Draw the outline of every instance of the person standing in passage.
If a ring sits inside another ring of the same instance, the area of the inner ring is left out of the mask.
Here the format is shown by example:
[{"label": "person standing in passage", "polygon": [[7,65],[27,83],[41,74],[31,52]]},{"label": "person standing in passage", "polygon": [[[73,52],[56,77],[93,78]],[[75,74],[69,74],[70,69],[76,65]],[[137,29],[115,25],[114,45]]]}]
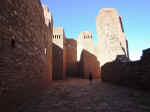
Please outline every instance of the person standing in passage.
[{"label": "person standing in passage", "polygon": [[89,72],[89,80],[91,84],[93,79],[92,73],[93,72]]}]

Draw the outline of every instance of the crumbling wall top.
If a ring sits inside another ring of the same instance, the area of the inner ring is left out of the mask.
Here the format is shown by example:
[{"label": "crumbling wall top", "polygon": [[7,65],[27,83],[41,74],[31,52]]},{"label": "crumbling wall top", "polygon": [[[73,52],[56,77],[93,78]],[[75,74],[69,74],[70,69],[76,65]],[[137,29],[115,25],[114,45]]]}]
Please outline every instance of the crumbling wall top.
[{"label": "crumbling wall top", "polygon": [[81,39],[92,39],[92,33],[88,31],[84,31],[80,33],[78,38]]},{"label": "crumbling wall top", "polygon": [[54,28],[53,29],[53,34],[65,35],[64,34],[64,28],[62,27],[56,27]]},{"label": "crumbling wall top", "polygon": [[102,14],[100,15],[105,14],[118,14],[118,11],[116,9],[112,8],[104,8],[100,10],[98,14],[98,15]]},{"label": "crumbling wall top", "polygon": [[53,27],[53,22],[52,15],[48,8],[48,6],[46,6],[42,5],[44,13],[45,21],[45,23],[49,28],[51,23],[52,26],[50,27]]}]

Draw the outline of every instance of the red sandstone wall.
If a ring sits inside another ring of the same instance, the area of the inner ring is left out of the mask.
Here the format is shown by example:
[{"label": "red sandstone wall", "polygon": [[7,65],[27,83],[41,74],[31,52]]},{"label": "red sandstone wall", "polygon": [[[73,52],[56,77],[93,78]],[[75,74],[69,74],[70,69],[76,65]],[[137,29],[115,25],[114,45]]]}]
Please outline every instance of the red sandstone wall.
[{"label": "red sandstone wall", "polygon": [[41,6],[43,7],[43,11],[45,20],[45,23],[48,28],[48,38],[46,39],[49,39],[45,42],[49,42],[45,44],[48,45],[47,49],[45,49],[46,57],[48,59],[46,59],[48,63],[48,71],[49,69],[48,73],[49,73],[48,79],[52,80],[52,43],[53,29],[53,19],[50,12],[49,11],[48,6]]},{"label": "red sandstone wall", "polygon": [[63,47],[64,45],[63,52],[63,78],[61,79],[66,79],[67,67],[66,69],[67,65],[66,66],[67,62],[67,57],[65,56],[67,56],[66,43],[66,38],[64,38],[64,40],[63,45],[64,43]]},{"label": "red sandstone wall", "polygon": [[81,67],[81,71],[80,71],[84,79],[85,78],[89,78],[89,73],[92,72],[93,76],[94,79],[98,79],[101,78],[100,68],[99,64],[100,65],[98,61],[96,56],[95,56],[89,52],[85,50],[83,50],[81,55],[80,66]]},{"label": "red sandstone wall", "polygon": [[65,36],[64,29],[61,27],[56,27],[54,28],[53,29],[53,38],[52,42],[53,40],[52,49],[52,55],[53,61],[52,59],[53,65],[53,79],[56,80],[61,80],[66,78],[66,53],[65,40]]},{"label": "red sandstone wall", "polygon": [[53,68],[52,72],[53,76],[53,80],[59,80],[63,79],[63,49],[59,47],[59,46],[53,43],[52,46],[52,56],[53,60],[52,58],[53,67],[51,68]]},{"label": "red sandstone wall", "polygon": [[39,0],[1,0],[0,7],[0,63],[0,111],[5,112],[11,112],[16,110],[17,105],[23,103],[24,101],[29,99],[32,95],[36,95],[42,89],[46,87],[46,85],[50,80],[50,74],[51,68],[48,68],[48,63],[47,57],[44,52],[45,48],[48,49],[48,41],[51,37],[47,28],[44,22],[44,17],[42,8]]},{"label": "red sandstone wall", "polygon": [[77,41],[73,39],[67,39],[66,42],[66,50],[67,54],[66,58],[67,60],[66,59],[67,69],[67,75],[70,76],[76,77],[79,76],[78,70],[77,57]]}]

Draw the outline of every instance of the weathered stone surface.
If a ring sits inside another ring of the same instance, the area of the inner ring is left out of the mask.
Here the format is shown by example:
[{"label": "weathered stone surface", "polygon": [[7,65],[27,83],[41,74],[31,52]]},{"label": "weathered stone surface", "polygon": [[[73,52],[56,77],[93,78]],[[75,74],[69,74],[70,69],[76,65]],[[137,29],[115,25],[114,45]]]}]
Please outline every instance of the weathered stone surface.
[{"label": "weathered stone surface", "polygon": [[[53,19],[51,14],[48,8],[48,6],[43,6],[45,5],[42,6],[44,11],[45,23],[49,28],[53,28]],[[49,30],[52,31],[54,29]]]},{"label": "weathered stone surface", "polygon": [[100,69],[100,65],[99,61],[98,61],[96,56],[92,54],[88,51],[87,50],[83,50],[81,55],[80,64],[80,70],[81,68],[80,72],[82,73],[80,73],[83,78],[89,78],[89,73],[91,72],[94,79],[100,79],[101,78]]},{"label": "weathered stone surface", "polygon": [[76,77],[79,76],[78,68],[79,66],[78,67],[77,56],[77,41],[74,39],[66,39],[66,57],[67,71],[67,75],[70,76]]},{"label": "weathered stone surface", "polygon": [[149,77],[150,71],[150,63],[149,65],[150,57],[150,49],[145,49],[147,50],[143,50],[143,54],[141,58],[142,59],[137,61],[131,62],[119,62],[116,60],[113,62],[108,63],[103,66],[102,69],[102,79],[106,81],[116,83],[127,86],[132,87],[139,89],[150,90],[149,83],[150,85],[149,79],[150,81],[150,75]]},{"label": "weathered stone surface", "polygon": [[77,60],[79,61],[81,57],[81,54],[83,49],[88,51],[93,54],[94,54],[94,45],[93,40],[92,33],[88,31],[83,31],[85,32],[81,32],[78,37],[77,40]]},{"label": "weathered stone surface", "polygon": [[22,102],[28,99],[30,96],[35,95],[43,88],[45,88],[50,80],[51,75],[50,70],[48,67],[48,59],[45,53],[45,49],[49,49],[49,38],[51,38],[51,35],[46,25],[45,26],[44,16],[40,0],[36,0],[32,1],[28,0],[1,0],[0,7],[0,43],[0,100],[0,110],[4,112],[10,112],[15,111],[15,108]]},{"label": "weathered stone surface", "polygon": [[53,37],[52,41],[53,43],[52,47],[53,63],[53,77],[54,81],[56,78],[56,80],[65,79],[66,77],[66,51],[65,42],[66,40],[64,30],[62,27],[57,27],[53,29]]},{"label": "weathered stone surface", "polygon": [[95,54],[96,53],[95,50],[95,46],[93,42],[93,40],[92,33],[87,31],[84,31],[83,33],[82,31],[77,39],[77,59],[80,60],[79,67],[80,67],[80,71],[79,69],[81,75],[83,78],[87,78],[89,77],[89,73],[92,72],[94,78],[100,78],[100,61],[99,63]]},{"label": "weathered stone surface", "polygon": [[48,6],[42,6],[43,8],[44,13],[45,23],[47,25],[48,29],[48,37],[49,35],[48,42],[48,47],[49,48],[45,49],[45,54],[47,55],[48,65],[50,76],[49,78],[52,80],[52,44],[53,30],[53,19],[51,13],[49,11]]},{"label": "weathered stone surface", "polygon": [[101,66],[108,62],[111,62],[116,59],[117,55],[126,55],[124,56],[128,57],[128,50],[127,41],[125,36],[123,27],[120,15],[118,14],[117,10],[110,8],[103,8],[99,13],[96,19],[96,23],[98,35],[99,44],[96,48],[96,49],[98,53],[96,54],[101,63]]}]

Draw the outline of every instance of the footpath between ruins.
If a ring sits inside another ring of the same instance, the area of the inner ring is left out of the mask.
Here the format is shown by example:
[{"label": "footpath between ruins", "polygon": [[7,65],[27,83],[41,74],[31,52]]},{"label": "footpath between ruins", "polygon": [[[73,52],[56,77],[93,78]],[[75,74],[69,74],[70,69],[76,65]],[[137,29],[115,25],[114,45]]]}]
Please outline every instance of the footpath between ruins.
[{"label": "footpath between ruins", "polygon": [[35,97],[29,102],[27,102],[18,108],[18,112],[149,112],[150,110],[150,103],[148,99],[149,97],[148,93],[144,92],[143,92],[129,88],[119,86],[110,84],[105,82],[103,82],[100,80],[94,80],[92,84],[90,84],[88,80],[84,79],[72,78],[74,79],[70,79],[61,81],[56,81],[51,85],[50,85],[49,89],[37,97]]}]

